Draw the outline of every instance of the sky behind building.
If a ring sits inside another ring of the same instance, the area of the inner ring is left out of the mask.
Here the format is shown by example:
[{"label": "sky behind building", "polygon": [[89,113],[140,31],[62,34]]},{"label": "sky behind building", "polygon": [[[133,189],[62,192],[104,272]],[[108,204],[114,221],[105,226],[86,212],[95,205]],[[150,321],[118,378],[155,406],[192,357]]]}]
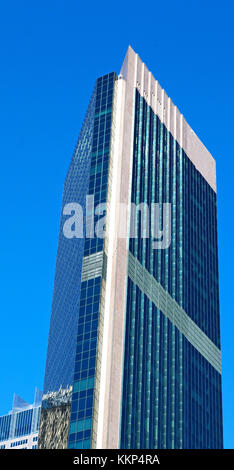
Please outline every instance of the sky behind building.
[{"label": "sky behind building", "polygon": [[232,25],[234,10],[232,2],[188,2],[183,1],[162,3],[151,1],[143,8],[142,2],[90,2],[85,6],[73,0],[43,2],[35,6],[30,1],[0,3],[1,74],[0,79],[1,100],[0,117],[1,187],[2,214],[1,223],[1,338],[0,342],[2,363],[1,371],[0,414],[7,413],[11,407],[12,394],[16,392],[31,403],[31,392],[36,385],[42,389],[48,335],[63,183],[93,87],[97,77],[112,71],[118,72],[129,44],[136,50],[212,154],[217,164],[218,221],[221,317],[221,332],[223,369],[224,447],[234,447],[233,427],[234,415],[233,393],[234,385],[233,329],[232,300],[233,295],[232,278],[233,252],[231,244],[233,225],[232,217],[234,165],[231,152],[234,66],[232,61],[233,41]]}]

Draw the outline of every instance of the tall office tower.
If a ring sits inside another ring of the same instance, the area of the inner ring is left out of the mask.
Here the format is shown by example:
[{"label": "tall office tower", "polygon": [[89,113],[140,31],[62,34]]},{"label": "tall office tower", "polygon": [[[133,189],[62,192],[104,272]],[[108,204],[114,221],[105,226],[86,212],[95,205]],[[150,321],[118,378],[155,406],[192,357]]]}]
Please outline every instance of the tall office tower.
[{"label": "tall office tower", "polygon": [[30,404],[26,402],[16,394],[14,396],[12,410],[6,415],[0,416],[0,449],[36,449],[38,446],[38,434],[40,418],[41,404],[42,392],[36,388],[35,392],[34,403]]},{"label": "tall office tower", "polygon": [[135,52],[129,47],[119,77],[113,72],[97,80],[69,170],[65,180],[46,368],[39,447],[98,448],[223,448],[222,423],[221,369],[216,196],[216,172],[213,158]]}]

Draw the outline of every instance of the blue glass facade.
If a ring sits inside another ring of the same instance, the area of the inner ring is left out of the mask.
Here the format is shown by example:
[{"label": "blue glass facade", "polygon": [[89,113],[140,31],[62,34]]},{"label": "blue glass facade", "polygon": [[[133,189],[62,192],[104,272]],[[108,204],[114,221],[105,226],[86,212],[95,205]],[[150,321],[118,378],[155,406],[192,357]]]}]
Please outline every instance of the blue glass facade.
[{"label": "blue glass facade", "polygon": [[[180,448],[181,433],[179,423],[181,412],[180,378],[178,372],[180,368],[180,333],[165,317],[129,278],[128,287],[127,308],[124,369],[124,377],[122,405],[121,448]],[[167,389],[165,395],[165,385]]]},{"label": "blue glass facade", "polygon": [[[96,360],[99,317],[101,285],[102,275],[91,279],[81,282],[81,290],[78,323],[77,347],[76,352],[73,391],[71,410],[71,418],[69,440],[68,448],[90,448],[91,444],[92,423],[94,392]],[[111,73],[97,80],[97,86],[93,138],[88,195],[94,195],[94,207],[107,201],[108,177],[109,158],[111,137],[112,110],[114,91],[114,83],[116,79],[115,73]],[[102,252],[104,247],[104,239],[96,236],[93,238],[86,238],[84,245],[84,256],[89,256],[95,253]],[[95,215],[94,220],[95,226],[100,216]]]},{"label": "blue glass facade", "polygon": [[66,204],[75,202],[80,204],[85,214],[86,196],[88,188],[93,135],[96,94],[96,86],[95,86],[84,121],[73,157],[65,180],[63,192],[62,207],[57,254],[51,315],[47,354],[44,383],[44,393],[57,391],[60,387],[65,388],[72,385],[74,370],[74,365],[78,319],[79,302],[84,242],[84,238],[75,238],[69,239],[64,236],[63,231],[63,226],[67,217],[63,215],[63,209]]},{"label": "blue glass facade", "polygon": [[57,256],[51,318],[44,385],[45,398],[48,392],[57,392],[60,388],[64,389],[73,385],[69,447],[86,448],[90,447],[93,406],[99,312],[100,297],[102,274],[82,282],[82,268],[83,258],[97,253],[103,255],[104,239],[91,234],[87,234],[85,221],[94,216],[94,229],[101,214],[92,213],[92,209],[86,208],[86,196],[92,196],[95,210],[100,205],[106,202],[107,196],[108,171],[110,147],[114,83],[116,79],[115,73],[111,73],[99,78],[96,82],[94,90],[67,176],[64,185],[62,207],[69,203],[79,203],[83,210],[84,216],[84,238],[73,238],[69,239],[64,236],[63,227],[66,219],[62,213],[61,218]]},{"label": "blue glass facade", "polygon": [[[67,216],[61,215],[59,235],[50,326],[44,384],[44,393],[59,390],[60,387],[65,388],[72,385],[73,381],[75,356],[77,344],[77,332],[79,315],[80,295],[80,290],[82,287],[82,296],[84,286],[81,286],[81,274],[83,257],[103,250],[103,239],[99,238],[66,238],[63,233],[63,226]],[[86,229],[85,225],[86,215],[86,195],[94,195],[94,207],[106,201],[109,150],[110,140],[113,91],[115,74],[111,73],[97,80],[90,102],[78,141],[64,184],[62,208],[69,203],[78,203],[82,207],[84,215],[84,235]],[[100,216],[94,215],[94,225]]]},{"label": "blue glass facade", "polygon": [[[126,312],[125,347],[123,382],[121,434],[121,448],[223,448],[222,427],[221,375],[192,345],[168,318],[154,304],[129,277]],[[216,203],[216,194],[195,167],[164,125],[136,90],[135,105],[135,120],[131,200],[136,204],[143,203],[171,203],[171,245],[167,249],[153,250],[152,245],[152,238],[140,238],[140,219],[137,227],[139,238],[129,240],[129,249],[132,254],[183,309],[216,346],[220,347],[217,236]],[[162,224],[162,205],[159,220]]]},{"label": "blue glass facade", "polygon": [[4,441],[8,439],[9,439],[10,428],[11,422],[11,415],[0,416],[0,441]]},{"label": "blue glass facade", "polygon": [[182,448],[203,448],[214,449],[223,447],[222,411],[221,392],[221,376],[187,340],[183,336],[183,435]]}]

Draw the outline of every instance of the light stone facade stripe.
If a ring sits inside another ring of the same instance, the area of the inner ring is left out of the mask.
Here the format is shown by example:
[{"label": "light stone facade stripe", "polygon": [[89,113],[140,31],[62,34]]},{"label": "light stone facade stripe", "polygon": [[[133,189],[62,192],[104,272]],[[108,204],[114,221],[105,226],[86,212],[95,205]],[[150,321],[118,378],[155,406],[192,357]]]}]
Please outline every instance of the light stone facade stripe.
[{"label": "light stone facade stripe", "polygon": [[124,356],[124,344],[126,297],[128,250],[128,240],[118,237],[118,230],[120,222],[120,203],[130,205],[133,143],[135,97],[134,89],[135,75],[135,58],[131,57],[127,65],[127,80],[119,79],[116,84],[117,88],[116,100],[115,135],[113,153],[113,170],[112,191],[110,209],[110,220],[108,224],[108,254],[105,311],[103,334],[103,349],[101,365],[101,382],[97,429],[97,439],[96,448],[108,449],[119,448],[119,439],[121,416],[122,376]]},{"label": "light stone facade stripe", "polygon": [[169,294],[141,264],[129,251],[128,264],[128,274],[130,278],[148,298],[178,329],[186,338],[209,363],[221,374],[221,351],[196,324]]}]

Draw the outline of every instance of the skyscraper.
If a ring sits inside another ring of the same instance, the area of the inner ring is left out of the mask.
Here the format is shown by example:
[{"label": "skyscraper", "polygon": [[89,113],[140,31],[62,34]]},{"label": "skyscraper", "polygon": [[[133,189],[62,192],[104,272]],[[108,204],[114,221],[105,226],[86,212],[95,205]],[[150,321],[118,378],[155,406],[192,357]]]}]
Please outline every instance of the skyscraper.
[{"label": "skyscraper", "polygon": [[[67,176],[65,180],[59,238],[41,417],[40,447],[97,448],[223,448],[222,425],[221,366],[217,238],[216,177],[215,161],[135,52],[129,47],[119,76],[112,72],[97,80]],[[51,436],[51,423],[56,423],[56,432]]]},{"label": "skyscraper", "polygon": [[6,415],[0,416],[0,449],[36,449],[37,447],[39,424],[40,420],[41,402],[42,393],[36,387],[35,392],[34,403],[30,404],[26,402],[16,394],[14,396],[12,410]]}]

